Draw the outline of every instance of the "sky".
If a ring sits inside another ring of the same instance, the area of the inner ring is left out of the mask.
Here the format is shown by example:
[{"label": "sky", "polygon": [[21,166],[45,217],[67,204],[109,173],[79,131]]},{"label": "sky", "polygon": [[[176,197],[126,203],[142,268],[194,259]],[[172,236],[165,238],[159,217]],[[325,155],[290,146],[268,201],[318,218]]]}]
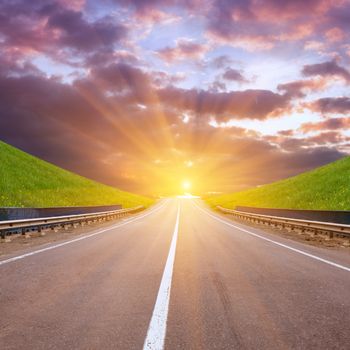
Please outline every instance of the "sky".
[{"label": "sky", "polygon": [[59,166],[95,180],[133,192],[158,196],[171,194],[184,190],[199,194],[237,191],[289,177],[336,160],[350,152],[350,35],[350,0],[202,0],[10,0],[0,0],[0,139]]}]

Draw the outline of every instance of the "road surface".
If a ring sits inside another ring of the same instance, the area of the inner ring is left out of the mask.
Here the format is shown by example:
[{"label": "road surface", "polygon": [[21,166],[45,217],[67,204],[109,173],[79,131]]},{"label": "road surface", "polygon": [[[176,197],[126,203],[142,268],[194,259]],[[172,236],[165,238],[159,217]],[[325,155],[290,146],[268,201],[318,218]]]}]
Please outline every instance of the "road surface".
[{"label": "road surface", "polygon": [[348,251],[340,252],[310,246],[237,223],[211,211],[198,199],[166,199],[144,212],[113,225],[59,244],[54,243],[0,260],[0,349],[247,349],[350,349],[350,255]]}]

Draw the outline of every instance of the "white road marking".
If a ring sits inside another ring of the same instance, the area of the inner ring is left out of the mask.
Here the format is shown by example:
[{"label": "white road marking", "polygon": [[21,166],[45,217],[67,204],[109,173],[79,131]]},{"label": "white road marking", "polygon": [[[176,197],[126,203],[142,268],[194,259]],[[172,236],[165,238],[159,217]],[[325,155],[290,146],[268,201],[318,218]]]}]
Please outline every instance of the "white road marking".
[{"label": "white road marking", "polygon": [[67,245],[83,240],[99,235],[103,233],[123,226],[150,215],[164,207],[165,204],[168,203],[168,200],[161,205],[156,207],[147,213],[130,219],[129,220],[98,231],[91,234],[86,235],[67,241],[47,247],[17,256],[4,260],[0,261],[0,266],[12,262],[23,259],[27,257],[35,255],[41,253]]},{"label": "white road marking", "polygon": [[331,261],[317,256],[306,252],[304,251],[273,240],[265,237],[258,234],[242,228],[226,221],[222,219],[215,215],[213,215],[206,210],[203,209],[196,204],[194,204],[196,207],[205,213],[218,221],[219,221],[227,225],[235,228],[246,233],[279,246],[290,250],[308,257],[335,267],[350,272],[350,267],[345,266]]},{"label": "white road marking", "polygon": [[167,319],[171,288],[172,277],[176,251],[176,247],[179,227],[180,207],[178,207],[176,221],[172,239],[167,259],[162,278],[158,293],[151,320],[148,329],[146,338],[144,343],[143,350],[161,350],[164,348],[164,344],[166,333]]}]

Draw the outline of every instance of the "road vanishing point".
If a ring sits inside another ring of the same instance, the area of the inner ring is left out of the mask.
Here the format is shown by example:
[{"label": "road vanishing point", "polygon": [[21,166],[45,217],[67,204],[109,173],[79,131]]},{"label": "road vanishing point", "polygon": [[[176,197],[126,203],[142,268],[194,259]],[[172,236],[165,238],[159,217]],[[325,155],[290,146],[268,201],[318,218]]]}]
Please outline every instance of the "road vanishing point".
[{"label": "road vanishing point", "polygon": [[163,200],[153,207],[139,214],[69,239],[26,250],[23,254],[4,257],[0,261],[0,349],[233,349],[350,349],[350,255],[348,251],[336,251],[304,244],[242,224],[209,210],[201,200],[174,198]]}]

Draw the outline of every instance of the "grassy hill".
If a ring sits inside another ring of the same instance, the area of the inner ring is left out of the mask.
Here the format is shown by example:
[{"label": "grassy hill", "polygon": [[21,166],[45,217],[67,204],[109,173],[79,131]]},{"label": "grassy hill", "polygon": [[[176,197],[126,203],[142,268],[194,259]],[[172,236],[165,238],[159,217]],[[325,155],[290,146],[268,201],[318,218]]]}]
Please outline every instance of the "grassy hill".
[{"label": "grassy hill", "polygon": [[27,207],[75,206],[121,204],[125,207],[130,207],[140,205],[149,206],[153,201],[147,198],[126,192],[98,183],[75,174],[53,165],[28,154],[0,141],[0,207],[10,206]]},{"label": "grassy hill", "polygon": [[259,207],[280,208],[303,209],[346,210],[350,210],[350,157],[346,157],[337,161],[311,171],[280,181],[259,187],[240,192],[212,197],[206,199],[209,204],[213,206],[220,205],[229,208],[233,208],[238,205]]}]

